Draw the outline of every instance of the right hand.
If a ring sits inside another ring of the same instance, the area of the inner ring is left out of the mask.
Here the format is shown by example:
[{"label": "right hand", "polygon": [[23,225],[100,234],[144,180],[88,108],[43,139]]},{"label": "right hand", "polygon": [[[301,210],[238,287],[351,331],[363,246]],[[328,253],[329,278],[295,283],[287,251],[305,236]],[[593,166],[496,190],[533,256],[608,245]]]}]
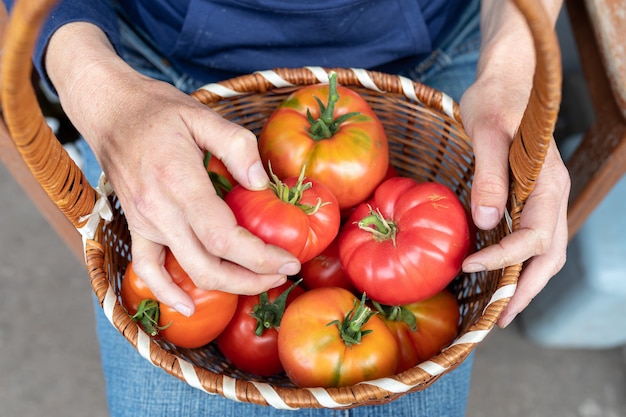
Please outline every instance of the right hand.
[{"label": "right hand", "polygon": [[132,255],[134,268],[160,301],[187,315],[193,314],[194,304],[187,294],[175,285],[164,267],[165,250],[167,246],[198,287],[242,294],[256,294],[283,283],[287,276],[297,273],[301,264],[286,250],[267,244],[238,225],[234,216],[222,199],[217,196],[203,165],[203,150],[208,150],[223,162],[236,180],[248,189],[262,189],[268,186],[268,179],[260,160],[254,134],[222,117],[169,84],[144,77],[132,69],[116,55],[102,32],[93,25],[80,22],[66,25],[59,29],[51,39],[46,57],[46,67],[66,113],[91,146],[113,187],[124,211],[132,238]]}]

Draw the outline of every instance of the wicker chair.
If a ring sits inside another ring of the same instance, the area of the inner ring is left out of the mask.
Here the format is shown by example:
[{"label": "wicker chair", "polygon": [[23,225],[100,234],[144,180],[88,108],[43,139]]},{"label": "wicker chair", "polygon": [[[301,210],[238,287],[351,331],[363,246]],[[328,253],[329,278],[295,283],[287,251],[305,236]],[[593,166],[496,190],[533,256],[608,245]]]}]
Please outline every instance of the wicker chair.
[{"label": "wicker chair", "polygon": [[626,28],[624,16],[624,2],[617,0],[567,0],[566,4],[572,28],[578,48],[581,63],[595,115],[595,119],[573,154],[566,162],[572,176],[572,188],[568,215],[569,235],[573,237],[590,214],[626,172],[626,52],[623,45],[626,38]]}]

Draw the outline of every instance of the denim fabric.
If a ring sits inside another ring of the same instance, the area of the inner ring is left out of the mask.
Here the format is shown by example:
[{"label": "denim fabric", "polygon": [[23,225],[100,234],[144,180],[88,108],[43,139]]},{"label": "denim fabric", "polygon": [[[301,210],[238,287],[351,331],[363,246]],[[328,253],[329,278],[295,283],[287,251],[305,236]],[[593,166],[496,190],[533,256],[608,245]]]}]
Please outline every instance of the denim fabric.
[{"label": "denim fabric", "polygon": [[[180,417],[189,416],[234,416],[249,415],[270,417],[292,415],[303,416],[397,416],[460,417],[464,415],[471,377],[472,355],[457,369],[443,376],[427,390],[406,395],[389,404],[344,410],[310,410],[286,411],[231,401],[218,396],[208,395],[165,373],[142,358],[105,318],[101,308],[94,297],[97,331],[100,345],[102,365],[106,382],[107,396],[111,417],[154,416]],[[471,0],[457,25],[449,30],[432,54],[402,74],[446,93],[458,102],[465,89],[474,81],[480,44],[479,13],[479,0]],[[122,24],[121,32],[124,49],[122,56],[132,65],[146,75],[169,82],[184,91],[191,92],[203,84],[177,72],[137,33]],[[84,171],[91,184],[97,184],[101,169],[85,141],[81,139],[78,144],[85,161]]]}]

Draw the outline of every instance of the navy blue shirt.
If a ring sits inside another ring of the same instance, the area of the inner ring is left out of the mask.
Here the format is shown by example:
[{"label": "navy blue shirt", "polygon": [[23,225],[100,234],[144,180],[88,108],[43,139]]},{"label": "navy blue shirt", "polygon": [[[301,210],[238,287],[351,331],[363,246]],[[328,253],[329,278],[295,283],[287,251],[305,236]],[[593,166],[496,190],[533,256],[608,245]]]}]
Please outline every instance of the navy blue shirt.
[{"label": "navy blue shirt", "polygon": [[[252,0],[219,1],[197,0],[118,0],[118,7],[126,17],[150,38],[163,55],[176,67],[201,81],[211,82],[233,76],[276,67],[300,67],[310,65],[330,67],[354,67],[392,71],[396,67],[418,59],[431,51],[436,40],[445,34],[447,28],[454,24],[464,0]],[[119,47],[117,16],[110,0],[63,0],[52,12],[43,30],[35,55],[35,65],[41,72],[43,51],[52,33],[63,24],[74,21],[88,21],[102,28],[115,47]]]}]

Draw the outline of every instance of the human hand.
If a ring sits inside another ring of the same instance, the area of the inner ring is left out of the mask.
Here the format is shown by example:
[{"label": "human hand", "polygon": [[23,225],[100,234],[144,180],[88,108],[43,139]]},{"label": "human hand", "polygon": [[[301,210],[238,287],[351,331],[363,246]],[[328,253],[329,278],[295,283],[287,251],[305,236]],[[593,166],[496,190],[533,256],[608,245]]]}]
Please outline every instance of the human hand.
[{"label": "human hand", "polygon": [[238,225],[233,214],[223,200],[217,196],[203,165],[203,150],[208,150],[225,164],[233,176],[242,186],[252,189],[262,189],[268,186],[269,180],[260,161],[255,136],[245,129],[228,121],[171,85],[142,76],[130,68],[115,54],[103,33],[93,26],[85,23],[65,25],[54,35],[49,45],[46,66],[66,112],[77,128],[87,139],[114,188],[124,211],[132,237],[132,253],[134,269],[160,301],[187,315],[193,314],[194,306],[188,295],[173,283],[164,266],[165,248],[169,247],[181,265],[198,287],[244,294],[256,294],[283,283],[287,276],[297,273],[300,265],[296,258],[285,250],[265,243]]},{"label": "human hand", "polygon": [[[467,257],[462,265],[465,272],[476,272],[484,270],[495,270],[527,261],[520,275],[516,291],[498,321],[499,327],[506,327],[531,301],[564,265],[568,240],[567,223],[567,207],[570,185],[570,177],[553,139],[534,189],[529,197],[522,213],[519,230],[503,238],[498,244],[490,246]],[[475,171],[471,200],[472,216],[477,227],[487,230],[496,226],[504,214],[509,191],[509,169],[508,158],[510,146],[528,100],[530,83],[528,74],[502,71],[491,74],[485,70],[461,98],[461,114],[467,132],[472,139],[475,156]]]}]

